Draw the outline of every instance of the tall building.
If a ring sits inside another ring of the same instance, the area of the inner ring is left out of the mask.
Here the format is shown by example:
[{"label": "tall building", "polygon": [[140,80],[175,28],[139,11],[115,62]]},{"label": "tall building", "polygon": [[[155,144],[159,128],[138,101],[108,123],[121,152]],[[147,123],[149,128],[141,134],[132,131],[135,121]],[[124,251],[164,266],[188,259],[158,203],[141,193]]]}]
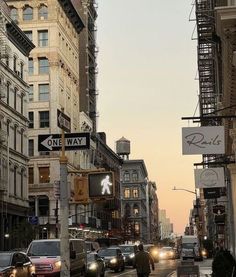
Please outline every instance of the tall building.
[{"label": "tall building", "polygon": [[[54,0],[38,1],[32,0],[28,1],[22,0],[19,1],[9,0],[7,2],[11,12],[11,17],[17,23],[27,36],[37,47],[30,54],[28,65],[29,101],[29,111],[28,115],[29,121],[28,144],[29,166],[28,180],[29,184],[29,198],[31,209],[30,214],[36,221],[37,236],[40,238],[55,237],[56,233],[58,217],[58,208],[60,210],[55,192],[60,176],[59,152],[50,152],[47,148],[43,151],[39,151],[38,146],[39,143],[38,136],[45,134],[60,134],[62,130],[58,127],[57,118],[57,111],[63,111],[71,119],[71,132],[74,133],[81,131],[80,105],[79,100],[80,93],[79,88],[79,35],[84,26],[80,16],[72,4],[70,0]],[[74,170],[79,169],[81,164],[90,164],[87,152],[74,151],[65,153],[68,159],[68,170]],[[68,189],[73,193],[73,184],[74,174],[68,174]],[[76,205],[73,200],[73,194],[71,194],[70,211],[73,214]]]},{"label": "tall building", "polygon": [[149,191],[148,195],[149,199],[149,209],[150,227],[150,241],[153,242],[158,242],[159,238],[159,217],[158,212],[159,210],[157,192],[157,187],[155,182],[148,181]]},{"label": "tall building", "polygon": [[148,177],[148,173],[144,161],[140,159],[129,160],[130,148],[130,141],[123,137],[116,142],[116,151],[119,156],[123,158],[123,163],[121,169],[121,215],[122,221],[123,237],[125,241],[130,241],[134,242],[136,241],[149,242],[150,238],[150,220],[149,216]]},{"label": "tall building", "polygon": [[159,212],[159,222],[160,234],[160,238],[161,240],[169,238],[171,238],[171,236],[173,232],[173,225],[170,221],[170,219],[166,217],[166,210],[162,209],[160,209]]},{"label": "tall building", "polygon": [[11,248],[21,247],[21,243],[27,239],[24,234],[24,227],[27,223],[28,209],[29,211],[27,178],[28,172],[27,168],[28,160],[27,138],[28,124],[28,106],[28,92],[29,88],[27,82],[28,60],[28,56],[34,46],[31,42],[19,28],[10,18],[10,11],[4,1],[0,1],[0,6],[0,250],[7,250]]},{"label": "tall building", "polygon": [[85,26],[80,35],[79,52],[79,58],[80,62],[79,64],[80,86],[80,111],[85,113],[92,121],[92,130],[95,135],[97,128],[97,118],[98,114],[97,109],[97,98],[98,92],[96,83],[98,70],[96,61],[98,50],[96,42],[96,35],[97,29],[96,25],[97,13],[97,4],[95,0],[71,0],[77,10],[79,11]]}]

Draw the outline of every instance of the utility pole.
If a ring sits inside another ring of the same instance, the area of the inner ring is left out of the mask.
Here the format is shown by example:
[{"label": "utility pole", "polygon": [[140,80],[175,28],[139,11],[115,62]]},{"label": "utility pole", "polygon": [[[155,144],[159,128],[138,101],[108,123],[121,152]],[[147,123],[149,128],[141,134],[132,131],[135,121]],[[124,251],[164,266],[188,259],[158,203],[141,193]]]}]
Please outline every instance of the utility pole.
[{"label": "utility pole", "polygon": [[68,221],[69,213],[69,195],[68,191],[67,174],[68,174],[67,165],[68,160],[66,156],[65,155],[65,134],[63,128],[62,131],[62,150],[60,160],[60,246],[61,264],[61,268],[60,277],[70,277],[70,263],[69,240],[69,233],[68,229],[69,225]]}]

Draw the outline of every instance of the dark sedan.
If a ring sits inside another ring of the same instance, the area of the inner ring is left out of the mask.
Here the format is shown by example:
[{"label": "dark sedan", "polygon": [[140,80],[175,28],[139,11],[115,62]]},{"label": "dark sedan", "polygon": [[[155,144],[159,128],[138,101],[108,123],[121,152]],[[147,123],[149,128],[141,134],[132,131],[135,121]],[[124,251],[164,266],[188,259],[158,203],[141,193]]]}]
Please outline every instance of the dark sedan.
[{"label": "dark sedan", "polygon": [[122,252],[125,257],[125,263],[126,265],[135,267],[135,255],[138,251],[138,249],[137,245],[136,245],[122,244],[124,245],[119,245],[119,249],[120,248]]},{"label": "dark sedan", "polygon": [[33,265],[29,258],[26,254],[22,252],[15,251],[13,252],[0,252],[0,276],[3,277],[31,277],[35,275],[35,270]]},{"label": "dark sedan", "polygon": [[120,271],[124,271],[125,267],[125,258],[122,253],[120,249],[120,248],[114,246],[114,247],[105,248],[101,249],[98,251],[98,255],[104,259],[106,264],[106,267],[117,272],[120,270]]},{"label": "dark sedan", "polygon": [[105,261],[100,257],[99,257],[97,253],[96,253],[91,252],[87,254],[87,269],[86,276],[95,276],[104,277],[105,273]]}]

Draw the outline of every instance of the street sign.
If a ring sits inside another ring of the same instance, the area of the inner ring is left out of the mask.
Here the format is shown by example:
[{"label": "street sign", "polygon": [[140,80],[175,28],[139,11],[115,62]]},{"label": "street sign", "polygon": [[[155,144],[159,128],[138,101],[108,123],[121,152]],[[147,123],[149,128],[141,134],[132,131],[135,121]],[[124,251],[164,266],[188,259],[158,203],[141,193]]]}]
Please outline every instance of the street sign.
[{"label": "street sign", "polygon": [[214,188],[205,188],[203,189],[204,195],[204,199],[212,199],[219,198],[220,196],[220,188],[218,187]]},{"label": "street sign", "polygon": [[[72,150],[78,150],[89,149],[90,147],[90,133],[68,133],[70,134],[65,134],[65,151]],[[61,134],[49,134],[45,135],[39,135],[38,138],[38,150],[39,152],[44,151],[59,151],[62,149],[62,145]]]},{"label": "street sign", "polygon": [[29,216],[28,219],[29,223],[33,225],[38,225],[38,217],[36,216]]},{"label": "street sign", "polygon": [[59,110],[57,108],[57,126],[64,130],[65,131],[70,133],[71,131],[71,119],[65,114]]}]

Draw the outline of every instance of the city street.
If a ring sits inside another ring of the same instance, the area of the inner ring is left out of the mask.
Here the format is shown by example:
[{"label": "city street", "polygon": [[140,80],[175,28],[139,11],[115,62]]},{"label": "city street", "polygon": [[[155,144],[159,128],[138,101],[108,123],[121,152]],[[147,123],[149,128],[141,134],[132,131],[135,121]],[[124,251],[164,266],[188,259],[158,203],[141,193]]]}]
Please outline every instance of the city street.
[{"label": "city street", "polygon": [[[179,262],[179,260],[163,260],[158,263],[155,263],[155,271],[152,271],[150,275],[150,276],[165,277],[169,274],[175,270]],[[133,277],[137,276],[136,271],[136,270],[131,267],[126,267],[125,271],[124,272],[114,273],[114,271],[112,271],[108,270],[105,275],[107,277],[115,277],[122,276]]]}]

